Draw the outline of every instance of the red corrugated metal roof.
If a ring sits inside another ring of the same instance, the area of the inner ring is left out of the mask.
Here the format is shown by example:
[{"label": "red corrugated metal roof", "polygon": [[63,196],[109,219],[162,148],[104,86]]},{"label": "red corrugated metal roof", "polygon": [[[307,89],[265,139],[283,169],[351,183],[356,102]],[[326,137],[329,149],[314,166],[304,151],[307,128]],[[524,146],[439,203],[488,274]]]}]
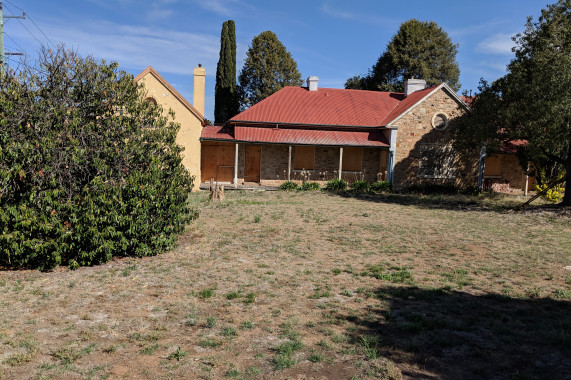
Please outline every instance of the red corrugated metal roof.
[{"label": "red corrugated metal roof", "polygon": [[461,95],[460,97],[466,104],[470,106],[474,98],[473,96],[467,96]]},{"label": "red corrugated metal roof", "polygon": [[381,131],[342,131],[320,130],[296,129],[270,128],[247,127],[235,126],[235,136],[237,141],[253,142],[294,144],[307,145],[352,146],[389,146],[388,142],[384,135]]},{"label": "red corrugated metal roof", "polygon": [[287,144],[302,145],[350,146],[377,147],[383,147],[390,146],[382,131],[341,131],[282,128],[268,128],[235,126],[233,136],[230,131],[219,126],[207,126],[203,128],[201,135],[201,140],[219,140],[239,142]]},{"label": "red corrugated metal roof", "polygon": [[504,141],[501,145],[499,149],[500,152],[503,153],[512,154],[516,153],[518,148],[522,146],[527,145],[527,140],[523,140],[519,139],[518,140]]},{"label": "red corrugated metal roof", "polygon": [[369,127],[382,126],[385,119],[391,112],[404,98],[404,94],[373,91],[321,88],[316,91],[310,91],[304,87],[286,87],[232,118],[231,122],[245,121],[250,122],[314,125],[349,126]]},{"label": "red corrugated metal roof", "polygon": [[233,132],[233,128],[225,128],[222,126],[217,126],[209,125],[202,128],[201,135],[201,139],[218,140],[234,140]]}]

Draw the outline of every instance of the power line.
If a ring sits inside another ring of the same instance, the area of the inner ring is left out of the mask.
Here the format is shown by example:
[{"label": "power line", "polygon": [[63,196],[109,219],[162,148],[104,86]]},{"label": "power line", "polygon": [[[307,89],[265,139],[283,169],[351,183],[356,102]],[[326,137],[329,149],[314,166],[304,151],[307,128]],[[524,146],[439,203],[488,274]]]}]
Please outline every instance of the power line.
[{"label": "power line", "polygon": [[10,1],[8,0],[3,0],[6,2],[10,4],[16,8],[23,12],[25,12],[24,10],[16,5]]},{"label": "power line", "polygon": [[3,11],[3,7],[2,0],[0,0],[0,76],[3,76],[5,73],[5,68],[4,68],[7,55],[22,55],[22,53],[6,53],[4,45],[4,19],[16,19],[25,18],[25,13],[21,16],[4,16]]},{"label": "power line", "polygon": [[52,47],[56,48],[56,47],[47,36],[39,27],[31,17],[28,13],[27,15],[30,20],[42,34],[46,39],[52,46]]},{"label": "power line", "polygon": [[[49,38],[37,24],[33,19],[30,14],[24,11],[24,10],[8,0],[3,0],[24,13],[27,17],[34,25],[36,28],[45,38],[52,47],[56,48],[56,47]],[[33,37],[39,42],[35,36]],[[42,43],[39,44],[43,45]]]},{"label": "power line", "polygon": [[36,59],[26,52],[24,48],[15,40],[9,35],[5,32],[4,31],[4,35],[14,43],[25,56],[33,61],[37,64],[38,64],[38,61]]},{"label": "power line", "polygon": [[19,45],[17,41],[16,41],[9,35],[5,32],[4,33],[5,37],[6,37],[12,41],[15,45],[19,47],[20,51],[26,53],[24,49]]},{"label": "power line", "polygon": [[6,60],[11,61],[16,64],[20,66],[22,66],[30,70],[35,71],[42,74],[46,75],[50,74],[45,70],[35,66],[32,66],[20,59],[20,60],[12,58],[9,56],[5,56]]},{"label": "power line", "polygon": [[45,45],[25,26],[23,22],[18,19],[18,21],[27,32],[42,46]]}]

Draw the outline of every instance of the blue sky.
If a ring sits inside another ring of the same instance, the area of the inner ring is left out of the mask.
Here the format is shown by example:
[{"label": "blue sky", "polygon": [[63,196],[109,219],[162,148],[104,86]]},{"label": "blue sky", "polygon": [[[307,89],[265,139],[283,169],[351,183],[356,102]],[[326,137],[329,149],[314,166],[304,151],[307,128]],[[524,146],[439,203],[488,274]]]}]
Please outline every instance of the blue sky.
[{"label": "blue sky", "polygon": [[[290,0],[284,1],[203,0],[3,0],[4,15],[19,15],[23,9],[31,16],[25,20],[5,20],[5,51],[22,51],[34,59],[41,45],[64,43],[82,54],[119,62],[121,68],[136,75],[150,64],[185,97],[192,103],[193,91],[192,69],[200,62],[206,70],[206,118],[213,119],[215,73],[218,59],[221,22],[232,18],[236,22],[238,71],[240,70],[253,37],[266,30],[274,31],[297,62],[303,78],[313,75],[320,77],[319,87],[343,88],[346,79],[356,74],[366,73],[376,61],[402,22],[414,18],[424,21],[432,20],[439,24],[459,46],[457,58],[461,73],[462,90],[476,90],[480,77],[493,80],[505,74],[505,67],[513,56],[511,36],[523,31],[527,16],[537,17],[548,0],[505,0],[453,1],[449,0],[365,1]],[[12,56],[9,62],[14,66],[20,58]]]}]

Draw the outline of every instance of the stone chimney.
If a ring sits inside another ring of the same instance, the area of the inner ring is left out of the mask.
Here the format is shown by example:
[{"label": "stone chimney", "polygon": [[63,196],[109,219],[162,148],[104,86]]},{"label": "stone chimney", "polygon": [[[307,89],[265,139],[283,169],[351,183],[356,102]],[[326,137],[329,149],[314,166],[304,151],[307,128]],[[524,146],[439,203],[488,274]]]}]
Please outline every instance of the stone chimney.
[{"label": "stone chimney", "polygon": [[199,63],[198,67],[195,67],[193,72],[194,76],[194,83],[193,104],[194,108],[204,116],[205,106],[205,69]]},{"label": "stone chimney", "polygon": [[405,80],[405,97],[409,95],[414,92],[425,89],[426,87],[426,81],[422,79],[414,79],[413,78]]},{"label": "stone chimney", "polygon": [[316,76],[309,76],[307,79],[307,86],[309,91],[317,91],[318,89],[318,84],[319,78]]}]

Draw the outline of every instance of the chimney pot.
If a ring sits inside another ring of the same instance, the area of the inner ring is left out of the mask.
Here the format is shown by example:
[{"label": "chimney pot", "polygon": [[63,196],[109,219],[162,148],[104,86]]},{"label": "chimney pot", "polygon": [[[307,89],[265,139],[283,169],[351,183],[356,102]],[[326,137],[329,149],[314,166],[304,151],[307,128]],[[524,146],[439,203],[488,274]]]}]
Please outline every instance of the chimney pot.
[{"label": "chimney pot", "polygon": [[309,76],[307,79],[307,86],[309,91],[317,91],[318,89],[318,84],[319,78],[316,76]]},{"label": "chimney pot", "polygon": [[411,94],[412,93],[426,88],[426,81],[422,79],[418,79],[410,78],[412,79],[407,79],[405,82],[405,97]]}]

